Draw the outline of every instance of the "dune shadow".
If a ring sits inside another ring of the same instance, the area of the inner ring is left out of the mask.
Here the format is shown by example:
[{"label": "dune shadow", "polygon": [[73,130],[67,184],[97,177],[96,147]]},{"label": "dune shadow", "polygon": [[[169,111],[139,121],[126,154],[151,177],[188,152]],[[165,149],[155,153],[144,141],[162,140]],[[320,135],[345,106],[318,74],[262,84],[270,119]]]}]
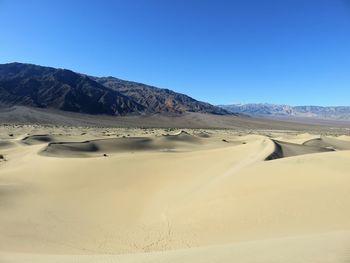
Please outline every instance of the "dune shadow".
[{"label": "dune shadow", "polygon": [[315,145],[311,145],[297,144],[280,141],[276,140],[272,140],[274,144],[275,150],[265,159],[266,161],[278,159],[295,156],[325,152],[330,152],[335,150],[331,148],[322,147]]},{"label": "dune shadow", "polygon": [[54,137],[51,135],[43,134],[45,135],[31,135],[26,137],[21,140],[22,143],[26,145],[32,145],[48,143],[56,141]]},{"label": "dune shadow", "polygon": [[57,157],[91,157],[102,156],[106,157],[110,154],[115,153],[134,152],[149,151],[172,152],[181,151],[187,147],[189,149],[194,145],[201,145],[201,139],[191,135],[182,133],[174,135],[164,135],[160,137],[133,137],[117,138],[99,139],[80,142],[50,142],[45,149],[40,152],[41,155]]}]

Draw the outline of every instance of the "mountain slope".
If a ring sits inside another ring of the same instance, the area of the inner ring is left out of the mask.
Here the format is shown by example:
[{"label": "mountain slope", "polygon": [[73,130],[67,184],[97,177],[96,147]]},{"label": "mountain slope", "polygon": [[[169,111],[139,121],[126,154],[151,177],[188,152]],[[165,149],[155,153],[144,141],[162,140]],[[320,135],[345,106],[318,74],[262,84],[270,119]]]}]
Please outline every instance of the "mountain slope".
[{"label": "mountain slope", "polygon": [[171,113],[196,112],[200,112],[216,114],[228,114],[225,110],[203,102],[198,101],[186,95],[182,94],[166,89],[162,89],[134,82],[121,80],[113,77],[103,77],[101,78],[93,78],[98,82],[103,85],[121,93],[131,98],[138,103],[144,106],[147,113],[167,112]]},{"label": "mountain slope", "polygon": [[220,107],[227,110],[231,112],[253,115],[253,116],[274,117],[290,117],[313,118],[318,119],[341,120],[350,120],[350,107],[348,106],[327,107],[315,106],[299,106],[279,105],[263,103],[264,104],[240,104],[224,105],[220,105]]},{"label": "mountain slope", "polygon": [[91,79],[83,75],[64,69],[58,69],[27,64],[14,63],[0,65],[0,103],[6,105],[21,105],[45,108],[52,108],[61,110],[85,113],[94,114],[98,114],[121,115],[129,113],[143,111],[144,107],[116,91],[111,90]]},{"label": "mountain slope", "polygon": [[0,64],[0,104],[7,106],[26,106],[55,109],[82,113],[95,114],[120,115],[154,113],[182,113],[187,111],[220,114],[228,114],[228,112],[218,107],[213,106],[209,104],[197,101],[185,95],[133,82],[125,81],[110,77],[106,78],[100,78],[92,77],[64,69],[59,69],[29,64],[16,63]]}]

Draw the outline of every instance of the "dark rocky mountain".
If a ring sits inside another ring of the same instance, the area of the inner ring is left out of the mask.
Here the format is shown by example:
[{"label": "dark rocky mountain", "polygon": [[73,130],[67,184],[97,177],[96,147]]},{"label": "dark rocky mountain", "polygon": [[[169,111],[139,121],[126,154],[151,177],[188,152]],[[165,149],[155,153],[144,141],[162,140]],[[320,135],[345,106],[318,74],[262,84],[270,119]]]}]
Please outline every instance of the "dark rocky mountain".
[{"label": "dark rocky mountain", "polygon": [[168,90],[160,89],[142,84],[118,79],[110,77],[106,78],[100,78],[92,77],[78,73],[65,69],[59,69],[29,64],[16,63],[0,64],[0,104],[4,106],[15,106],[17,105],[35,107],[56,109],[68,111],[92,114],[122,115],[152,113],[182,113],[187,111],[220,114],[228,114],[228,112],[222,109],[203,102],[197,101],[185,95]]},{"label": "dark rocky mountain", "polygon": [[144,106],[147,113],[154,113],[163,112],[172,113],[195,112],[199,112],[217,114],[227,114],[227,111],[204,102],[198,101],[186,95],[182,94],[166,89],[162,89],[139,83],[121,80],[113,77],[108,77],[96,78],[95,76],[94,80],[103,85],[113,90],[117,91],[139,103],[139,104]]},{"label": "dark rocky mountain", "polygon": [[0,103],[8,106],[20,105],[44,108],[52,108],[61,110],[85,113],[96,114],[122,115],[127,113],[144,111],[144,107],[127,97],[116,91],[107,88],[88,77],[65,69],[58,69],[28,64],[14,63],[0,65]]},{"label": "dark rocky mountain", "polygon": [[220,105],[220,107],[229,111],[232,112],[251,115],[253,116],[272,117],[283,117],[312,118],[317,119],[340,120],[350,120],[350,106],[337,106],[333,107],[311,106],[299,106],[279,105],[263,103],[264,104],[240,104],[224,105]]}]

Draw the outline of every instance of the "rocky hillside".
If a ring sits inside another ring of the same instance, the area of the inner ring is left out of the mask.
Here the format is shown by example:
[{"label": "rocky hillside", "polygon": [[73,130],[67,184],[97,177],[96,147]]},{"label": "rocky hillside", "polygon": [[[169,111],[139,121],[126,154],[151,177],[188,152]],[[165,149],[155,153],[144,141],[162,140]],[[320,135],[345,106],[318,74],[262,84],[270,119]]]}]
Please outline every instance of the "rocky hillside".
[{"label": "rocky hillside", "polygon": [[225,110],[214,106],[207,103],[198,101],[186,95],[174,92],[168,89],[162,89],[134,82],[121,80],[113,77],[103,77],[101,78],[94,78],[97,82],[134,100],[139,104],[144,106],[147,113],[169,112],[170,113],[197,112],[220,114],[228,114]]},{"label": "rocky hillside", "polygon": [[120,115],[156,113],[172,113],[177,114],[189,111],[217,114],[228,114],[227,111],[204,102],[200,102],[185,95],[174,92],[169,90],[157,88],[134,82],[126,81],[111,77],[102,78],[92,77],[64,69],[60,69],[29,64],[16,63],[0,64],[0,104],[3,106],[16,106],[16,105],[55,109],[82,113],[95,114]]},{"label": "rocky hillside", "polygon": [[144,110],[144,106],[139,104],[118,92],[107,88],[86,76],[64,69],[58,69],[33,65],[16,63],[0,65],[0,104],[9,106],[20,105],[44,108],[51,108],[68,111],[93,114],[99,114],[120,115],[133,112],[139,112]]}]

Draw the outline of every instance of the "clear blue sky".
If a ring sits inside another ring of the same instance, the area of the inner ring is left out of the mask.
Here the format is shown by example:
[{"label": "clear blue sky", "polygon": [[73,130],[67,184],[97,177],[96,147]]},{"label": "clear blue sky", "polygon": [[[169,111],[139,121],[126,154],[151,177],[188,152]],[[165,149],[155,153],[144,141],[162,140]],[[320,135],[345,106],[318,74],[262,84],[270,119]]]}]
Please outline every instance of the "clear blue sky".
[{"label": "clear blue sky", "polygon": [[168,88],[214,104],[226,104],[238,102],[265,102],[298,105],[312,104],[317,105],[350,105],[350,0],[196,0],[119,0],[112,1],[46,0],[38,1],[0,0],[0,63],[16,61],[71,69],[80,72],[98,76],[112,75],[120,78],[142,82],[164,88]]}]

